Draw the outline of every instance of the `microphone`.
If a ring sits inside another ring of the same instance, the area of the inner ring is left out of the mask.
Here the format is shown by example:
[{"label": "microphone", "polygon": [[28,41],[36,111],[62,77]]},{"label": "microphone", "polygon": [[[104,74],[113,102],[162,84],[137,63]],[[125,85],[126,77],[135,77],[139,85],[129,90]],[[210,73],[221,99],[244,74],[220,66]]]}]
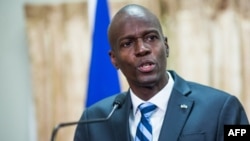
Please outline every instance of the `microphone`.
[{"label": "microphone", "polygon": [[51,141],[55,141],[55,138],[58,130],[63,127],[79,124],[85,124],[94,123],[106,121],[110,119],[110,118],[113,114],[115,110],[121,108],[121,107],[125,100],[125,95],[123,94],[118,94],[115,99],[113,103],[113,107],[111,111],[107,117],[103,118],[99,118],[95,119],[78,121],[72,122],[61,123],[54,127],[51,138]]}]

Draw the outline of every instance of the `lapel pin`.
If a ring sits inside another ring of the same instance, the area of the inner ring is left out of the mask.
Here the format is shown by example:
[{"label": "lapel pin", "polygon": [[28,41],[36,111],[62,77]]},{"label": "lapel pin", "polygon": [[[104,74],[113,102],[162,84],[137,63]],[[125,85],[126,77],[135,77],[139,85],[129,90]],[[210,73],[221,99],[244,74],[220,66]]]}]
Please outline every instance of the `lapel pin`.
[{"label": "lapel pin", "polygon": [[181,103],[180,108],[185,109],[189,108],[188,107],[186,104],[182,104]]}]

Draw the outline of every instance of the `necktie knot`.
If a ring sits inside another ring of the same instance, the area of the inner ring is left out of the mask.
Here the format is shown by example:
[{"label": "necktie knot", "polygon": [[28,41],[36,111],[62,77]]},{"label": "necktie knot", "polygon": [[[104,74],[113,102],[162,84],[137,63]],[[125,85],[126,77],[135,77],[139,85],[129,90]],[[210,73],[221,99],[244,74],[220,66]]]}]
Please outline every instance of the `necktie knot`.
[{"label": "necktie knot", "polygon": [[151,103],[147,102],[148,103],[143,103],[138,106],[139,110],[140,108],[141,115],[147,118],[149,118],[154,112],[157,107],[157,106]]}]

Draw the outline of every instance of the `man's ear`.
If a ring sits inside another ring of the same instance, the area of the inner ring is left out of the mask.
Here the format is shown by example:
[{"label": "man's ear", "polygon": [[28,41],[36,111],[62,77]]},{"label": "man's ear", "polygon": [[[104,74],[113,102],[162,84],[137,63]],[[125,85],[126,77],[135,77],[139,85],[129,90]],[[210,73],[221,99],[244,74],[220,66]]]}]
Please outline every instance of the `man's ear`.
[{"label": "man's ear", "polygon": [[110,50],[109,53],[110,58],[111,62],[116,69],[119,69],[119,67],[116,61],[116,59],[115,54],[113,50]]},{"label": "man's ear", "polygon": [[164,38],[164,42],[166,49],[166,57],[169,57],[169,50],[168,41],[167,37]]}]

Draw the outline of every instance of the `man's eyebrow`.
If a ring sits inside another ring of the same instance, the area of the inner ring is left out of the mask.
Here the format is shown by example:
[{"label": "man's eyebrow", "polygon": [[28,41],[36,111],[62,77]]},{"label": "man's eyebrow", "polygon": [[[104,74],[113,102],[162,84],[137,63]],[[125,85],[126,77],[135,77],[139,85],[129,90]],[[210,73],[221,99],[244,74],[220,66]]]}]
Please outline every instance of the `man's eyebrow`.
[{"label": "man's eyebrow", "polygon": [[143,36],[151,33],[156,33],[154,34],[160,35],[160,31],[156,28],[152,28],[145,30],[142,34]]},{"label": "man's eyebrow", "polygon": [[154,29],[149,29],[151,30],[146,30],[142,32],[142,36],[128,35],[126,35],[118,39],[118,41],[120,41],[126,39],[140,38],[148,34],[153,33],[157,34],[158,36],[160,34],[158,30]]},{"label": "man's eyebrow", "polygon": [[126,35],[128,36],[124,36],[120,38],[117,40],[118,42],[119,43],[124,40],[129,40],[137,38],[138,37],[136,37],[133,35]]}]

